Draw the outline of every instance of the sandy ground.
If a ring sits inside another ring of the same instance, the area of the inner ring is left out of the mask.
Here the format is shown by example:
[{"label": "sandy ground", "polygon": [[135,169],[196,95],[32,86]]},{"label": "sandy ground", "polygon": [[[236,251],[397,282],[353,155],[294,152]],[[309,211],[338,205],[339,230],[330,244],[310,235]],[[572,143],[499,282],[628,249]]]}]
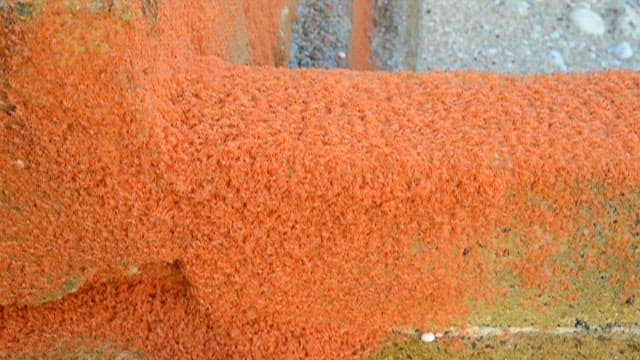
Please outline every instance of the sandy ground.
[{"label": "sandy ground", "polygon": [[[629,34],[625,34],[616,23],[624,13],[619,1],[601,1],[593,0],[580,2],[568,1],[483,0],[464,2],[442,1],[424,1],[421,10],[423,18],[419,28],[421,40],[417,65],[417,71],[468,69],[521,73],[549,72],[558,70],[569,71],[585,71],[615,68],[640,69],[640,59],[636,52],[630,59],[619,59],[608,50],[627,40],[633,50],[638,47],[638,42]],[[603,18],[606,28],[603,35],[593,35],[580,30],[571,20],[569,15],[574,8],[587,6]],[[557,61],[558,54],[562,57],[565,67]]]},{"label": "sandy ground", "polygon": [[[577,1],[563,0],[480,0],[473,1],[413,0],[372,0],[373,29],[370,35],[370,59],[375,69],[428,71],[437,70],[478,70],[525,74],[559,71],[572,72],[622,68],[640,70],[640,2],[636,0]],[[595,34],[582,30],[572,19],[571,12],[580,8],[589,9],[600,17],[605,28],[602,34]],[[332,31],[327,29],[311,35],[291,38],[295,45],[307,42],[318,43],[320,35],[323,45],[315,50],[323,50],[331,57],[336,55],[331,37],[324,35]],[[300,3],[299,8],[306,18],[299,19],[301,24],[308,23],[312,17],[318,24],[323,14],[307,10],[318,1],[307,0]],[[331,33],[337,44],[344,44],[351,34],[346,26],[342,31]],[[617,56],[612,49],[624,42],[632,52]],[[305,65],[304,59],[296,59],[296,64]],[[341,1],[333,0],[334,3],[352,3],[347,0]],[[292,52],[293,57],[302,55]]]}]

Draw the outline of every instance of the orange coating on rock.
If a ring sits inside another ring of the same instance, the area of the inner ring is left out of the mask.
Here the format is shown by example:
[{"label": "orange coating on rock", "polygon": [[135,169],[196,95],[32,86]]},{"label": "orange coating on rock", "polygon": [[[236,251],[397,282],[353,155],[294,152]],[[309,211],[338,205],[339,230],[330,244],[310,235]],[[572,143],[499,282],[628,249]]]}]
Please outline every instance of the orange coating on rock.
[{"label": "orange coating on rock", "polygon": [[[288,31],[282,28],[281,19],[282,11],[285,6],[289,6],[288,12],[295,13],[295,6],[290,7],[296,1],[284,0],[263,0],[259,1],[249,0],[243,0],[244,14],[247,24],[247,31],[251,52],[253,65],[279,65],[286,64],[288,59],[283,59],[282,56],[287,56],[289,48],[283,50],[278,47],[288,45],[288,41],[284,44],[278,44],[277,37],[283,35],[288,37]],[[281,30],[285,34],[279,34]]]},{"label": "orange coating on rock", "polygon": [[351,41],[349,53],[349,60],[350,68],[354,70],[370,70],[371,68],[369,57],[370,41],[370,36],[372,25],[371,0],[354,0],[352,11],[352,22]]},{"label": "orange coating on rock", "polygon": [[[227,38],[209,30],[224,25],[225,8],[203,3],[158,2],[158,22],[116,13],[70,12],[62,2],[49,2],[40,15],[26,21],[3,19],[3,77],[11,84],[7,98],[17,109],[10,114],[2,113],[0,132],[0,237],[0,299],[6,306],[1,310],[0,347],[13,354],[26,348],[38,352],[57,338],[90,337],[134,345],[151,358],[196,357],[339,358],[356,356],[385,337],[391,327],[409,324],[439,328],[466,316],[468,299],[496,297],[483,288],[495,271],[483,256],[503,251],[496,234],[505,226],[522,226],[522,256],[511,263],[526,286],[543,290],[564,267],[549,257],[556,252],[562,235],[574,230],[580,204],[590,204],[593,214],[603,211],[592,188],[601,183],[609,195],[640,187],[640,74],[629,72],[518,77],[476,73],[397,74],[252,68],[224,63]],[[39,307],[22,306],[37,303],[78,276],[82,285],[79,293]],[[110,281],[128,263],[141,266],[140,279]],[[173,263],[179,264],[167,275],[141,265]],[[629,259],[626,244],[608,249],[615,258]],[[44,336],[13,336],[38,331]]]}]

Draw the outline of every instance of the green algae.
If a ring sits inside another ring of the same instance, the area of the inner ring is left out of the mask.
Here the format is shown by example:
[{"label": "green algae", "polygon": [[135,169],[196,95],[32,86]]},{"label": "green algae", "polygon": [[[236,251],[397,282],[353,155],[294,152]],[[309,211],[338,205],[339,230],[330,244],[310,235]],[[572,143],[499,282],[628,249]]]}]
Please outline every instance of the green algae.
[{"label": "green algae", "polygon": [[131,276],[139,274],[140,271],[138,265],[135,264],[130,261],[126,260],[121,260],[119,264],[120,267],[124,272],[127,276]]},{"label": "green algae", "polygon": [[[590,205],[580,205],[575,209],[581,215],[576,217],[569,233],[556,235],[545,233],[544,226],[537,224],[524,224],[516,219],[505,228],[508,232],[494,242],[493,252],[488,251],[482,256],[494,276],[489,280],[488,288],[494,296],[488,302],[483,299],[468,299],[468,306],[471,311],[468,317],[457,322],[472,325],[553,327],[558,326],[572,326],[578,318],[588,323],[633,325],[640,321],[640,311],[635,303],[634,280],[640,272],[640,258],[638,250],[638,240],[640,233],[640,194],[632,190],[607,198],[603,190],[596,185],[595,197],[597,202]],[[537,262],[538,268],[527,263],[527,256],[538,251],[522,238],[522,234],[536,234],[548,245],[549,254]],[[537,271],[545,279],[531,284],[524,281],[522,266],[530,266],[529,271]],[[553,203],[540,196],[529,195],[530,204],[549,210],[553,208]],[[504,249],[504,256],[498,255],[496,249]]]},{"label": "green algae", "polygon": [[145,0],[142,9],[142,14],[145,19],[147,19],[148,22],[151,26],[155,26],[157,24],[158,16],[158,4],[156,0]]},{"label": "green algae", "polygon": [[420,45],[418,40],[420,31],[420,9],[419,0],[410,0],[407,5],[408,9],[407,8],[406,40],[407,44],[406,53],[403,60],[403,65],[405,69],[413,70],[417,69],[418,55],[419,51],[418,49]]},{"label": "green algae", "polygon": [[276,62],[276,66],[288,66],[288,51],[290,47],[290,36],[295,18],[295,11],[297,4],[297,0],[289,0],[287,5],[283,7],[280,14],[277,43],[278,52]]},{"label": "green algae", "polygon": [[61,341],[57,342],[47,350],[34,356],[34,354],[29,354],[25,353],[12,356],[8,359],[15,360],[37,359],[58,360],[66,359],[91,360],[130,360],[143,358],[142,352],[135,350],[128,350],[125,348],[115,346],[109,343],[104,343],[97,345],[91,345],[85,344],[80,340],[72,342]]},{"label": "green algae", "polygon": [[575,359],[613,359],[617,358],[634,359],[640,358],[640,339],[626,336],[602,333],[591,333],[575,335],[515,335],[508,337],[488,337],[473,339],[465,339],[460,343],[455,343],[448,339],[431,343],[424,343],[416,338],[397,338],[389,341],[373,354],[367,357],[370,360],[447,359]]},{"label": "green algae", "polygon": [[[234,63],[246,65],[252,65],[252,55],[244,15],[240,15],[235,20],[235,39],[229,41],[228,48],[230,54]],[[239,5],[242,10],[244,7],[244,1],[240,1]]]},{"label": "green algae", "polygon": [[32,16],[34,12],[34,7],[32,3],[23,1],[18,1],[16,4],[16,9],[17,15],[20,20],[25,20]]},{"label": "green algae", "polygon": [[40,304],[44,304],[49,302],[56,301],[60,299],[69,294],[74,293],[80,288],[81,282],[81,278],[78,276],[71,276],[66,279],[63,284],[62,288],[51,292],[47,292],[40,300]]}]

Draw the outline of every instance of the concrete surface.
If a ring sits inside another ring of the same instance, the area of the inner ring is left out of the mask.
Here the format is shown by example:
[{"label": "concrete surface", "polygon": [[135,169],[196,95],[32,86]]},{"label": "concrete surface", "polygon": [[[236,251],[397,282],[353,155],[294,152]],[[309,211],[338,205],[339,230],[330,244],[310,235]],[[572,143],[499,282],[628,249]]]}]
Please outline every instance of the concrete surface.
[{"label": "concrete surface", "polygon": [[[611,69],[640,69],[640,6],[637,0],[578,1],[562,0],[487,0],[465,1],[409,0],[371,0],[371,13],[373,26],[370,36],[370,62],[373,69],[396,71],[400,70],[433,71],[474,70],[526,74],[559,71],[577,72]],[[570,14],[574,9],[591,9],[602,19],[606,29],[602,35],[596,35],[583,31],[571,21]],[[344,49],[345,38],[349,37],[350,26],[343,24],[349,13],[345,10],[340,28],[325,31],[333,31],[340,43],[323,36],[323,46],[330,59],[336,51],[330,49]],[[297,20],[304,24],[312,19],[319,24],[324,16],[331,20],[333,15],[312,10],[324,1],[307,1],[300,4],[303,16]],[[301,36],[294,33],[293,42],[312,43],[318,40],[312,32]],[[616,48],[622,44],[627,50],[626,55],[617,56]],[[298,57],[297,62],[305,67],[314,65]],[[332,3],[342,3],[347,7],[352,2],[336,0]],[[323,56],[316,52],[315,57]]]}]

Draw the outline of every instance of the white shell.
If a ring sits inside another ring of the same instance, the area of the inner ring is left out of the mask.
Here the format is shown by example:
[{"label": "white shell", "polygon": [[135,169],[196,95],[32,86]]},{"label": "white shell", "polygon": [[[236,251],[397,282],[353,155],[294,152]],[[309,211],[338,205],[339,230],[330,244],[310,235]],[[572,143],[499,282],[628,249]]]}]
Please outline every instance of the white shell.
[{"label": "white shell", "polygon": [[572,23],[582,31],[588,34],[597,35],[601,35],[605,33],[606,27],[604,22],[601,16],[593,11],[589,9],[583,8],[578,8],[570,11],[569,18]]},{"label": "white shell", "polygon": [[547,55],[548,59],[552,62],[562,71],[567,71],[567,69],[566,65],[562,56],[558,51],[554,50],[551,50]]},{"label": "white shell", "polygon": [[430,332],[426,332],[421,335],[421,341],[425,342],[426,343],[430,343],[434,341],[435,341],[436,337],[433,333]]},{"label": "white shell", "polygon": [[632,57],[633,55],[633,50],[628,42],[625,41],[620,43],[614,47],[611,48],[607,51],[612,54],[618,58],[622,60],[628,59]]}]

